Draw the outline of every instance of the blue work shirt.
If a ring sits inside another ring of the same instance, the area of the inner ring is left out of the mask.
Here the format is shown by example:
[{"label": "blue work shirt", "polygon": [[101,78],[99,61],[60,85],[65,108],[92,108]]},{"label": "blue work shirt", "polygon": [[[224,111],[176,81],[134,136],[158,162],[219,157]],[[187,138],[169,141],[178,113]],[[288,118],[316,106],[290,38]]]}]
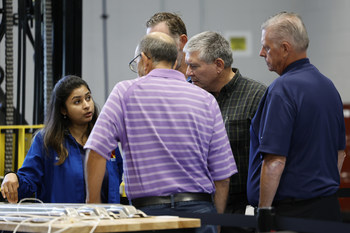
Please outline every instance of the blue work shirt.
[{"label": "blue work shirt", "polygon": [[249,203],[254,206],[258,205],[259,199],[260,177],[263,154],[275,154],[287,157],[285,167],[274,200],[282,200],[288,198],[308,199],[316,197],[333,195],[338,189],[340,180],[337,164],[338,158],[338,150],[345,150],[345,127],[342,102],[339,94],[332,82],[319,72],[317,68],[310,64],[309,59],[305,58],[292,63],[285,69],[284,73],[271,84],[262,99],[251,125],[250,132],[251,136],[247,191]]},{"label": "blue work shirt", "polygon": [[[32,197],[35,192],[35,197],[46,203],[85,203],[86,197],[84,175],[84,163],[79,145],[73,137],[69,134],[65,135],[65,146],[68,151],[68,156],[61,165],[55,165],[58,160],[58,155],[53,149],[49,148],[49,155],[44,147],[43,138],[41,131],[35,137],[23,163],[22,167],[18,170],[17,175],[19,179],[19,189],[18,187],[19,200],[26,197]],[[120,203],[120,197],[119,186],[121,182],[122,172],[122,159],[119,153],[115,157],[108,161],[106,166],[108,177],[108,203]]]}]

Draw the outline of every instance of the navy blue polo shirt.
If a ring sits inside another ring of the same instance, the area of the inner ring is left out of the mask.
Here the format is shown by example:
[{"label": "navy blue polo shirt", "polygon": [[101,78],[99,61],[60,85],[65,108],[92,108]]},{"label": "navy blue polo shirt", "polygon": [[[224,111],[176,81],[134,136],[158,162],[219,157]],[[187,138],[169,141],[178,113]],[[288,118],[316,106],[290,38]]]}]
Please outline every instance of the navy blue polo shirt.
[{"label": "navy blue polo shirt", "polygon": [[340,178],[337,166],[338,156],[338,150],[345,150],[345,127],[342,102],[339,94],[332,82],[318,71],[316,67],[309,63],[309,59],[305,58],[297,61],[289,65],[281,76],[274,81],[269,87],[261,101],[250,128],[251,139],[247,191],[249,203],[254,206],[258,206],[261,168],[264,153],[276,154],[288,157],[274,200],[282,200],[288,198],[298,198],[305,199],[335,194],[339,186]]}]

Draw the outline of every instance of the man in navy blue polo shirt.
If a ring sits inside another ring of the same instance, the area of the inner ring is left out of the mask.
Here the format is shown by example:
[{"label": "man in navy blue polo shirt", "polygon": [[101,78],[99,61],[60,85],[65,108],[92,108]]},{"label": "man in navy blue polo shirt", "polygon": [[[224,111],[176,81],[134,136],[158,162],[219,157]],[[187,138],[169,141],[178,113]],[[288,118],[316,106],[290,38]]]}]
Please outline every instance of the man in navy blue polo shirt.
[{"label": "man in navy blue polo shirt", "polygon": [[317,68],[310,63],[306,52],[309,42],[308,36],[304,24],[298,14],[282,12],[268,19],[262,26],[262,32],[260,57],[264,57],[269,70],[281,75],[269,87],[261,101],[256,114],[252,121],[250,132],[251,136],[249,168],[247,190],[249,203],[256,207],[262,208],[274,206],[277,215],[294,217],[333,220],[337,221],[341,219],[339,203],[336,195],[340,181],[340,172],[345,156],[345,128],[342,102],[339,94],[331,80],[319,72]]}]

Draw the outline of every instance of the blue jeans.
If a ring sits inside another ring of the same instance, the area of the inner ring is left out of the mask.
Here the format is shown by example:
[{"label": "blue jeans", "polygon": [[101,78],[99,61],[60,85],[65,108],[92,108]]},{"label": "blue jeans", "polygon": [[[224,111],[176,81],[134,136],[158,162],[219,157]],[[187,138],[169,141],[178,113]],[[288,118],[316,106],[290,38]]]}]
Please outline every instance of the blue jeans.
[{"label": "blue jeans", "polygon": [[[172,204],[168,204],[152,205],[139,208],[142,211],[148,215],[155,215],[151,213],[157,213],[156,215],[159,215],[159,211],[160,212],[164,210],[166,215],[167,210],[168,211],[180,211],[190,213],[217,213],[216,209],[213,203],[204,201],[188,201],[184,202],[177,202],[173,204],[173,208],[172,209]],[[200,228],[196,229],[195,233],[217,233],[217,226],[211,225],[202,225]],[[186,229],[180,229],[177,231],[172,230],[169,232],[179,232],[183,233],[186,232]]]}]

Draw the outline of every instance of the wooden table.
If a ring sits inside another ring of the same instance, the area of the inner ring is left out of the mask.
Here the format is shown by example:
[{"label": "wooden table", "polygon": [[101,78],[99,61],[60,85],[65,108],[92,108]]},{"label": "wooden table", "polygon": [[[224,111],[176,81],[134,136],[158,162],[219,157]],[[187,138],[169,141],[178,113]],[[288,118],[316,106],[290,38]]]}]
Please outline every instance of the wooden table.
[{"label": "wooden table", "polygon": [[[51,224],[51,233],[60,230],[65,233],[71,233],[75,232],[84,233],[89,233],[94,226],[97,226],[94,232],[129,232],[136,231],[159,230],[172,229],[195,228],[200,227],[200,219],[188,218],[183,218],[171,216],[158,216],[154,217],[136,218],[108,220],[99,220],[101,221],[93,220],[86,221],[80,220],[76,220],[73,218],[55,222]],[[44,223],[24,222],[20,224],[17,222],[8,222],[0,221],[0,230],[9,231],[13,231],[19,224],[18,232],[48,232],[50,223]]]},{"label": "wooden table", "polygon": [[93,229],[94,232],[129,232],[163,230],[192,228],[196,228],[200,227],[200,219],[190,218],[183,218],[175,216],[146,216],[143,212],[136,209],[136,207],[117,204],[69,204],[65,203],[47,204],[31,204],[33,203],[19,205],[15,204],[0,204],[0,230],[6,231],[29,232],[53,232],[57,231],[67,233],[75,232],[80,233],[88,233]]}]

